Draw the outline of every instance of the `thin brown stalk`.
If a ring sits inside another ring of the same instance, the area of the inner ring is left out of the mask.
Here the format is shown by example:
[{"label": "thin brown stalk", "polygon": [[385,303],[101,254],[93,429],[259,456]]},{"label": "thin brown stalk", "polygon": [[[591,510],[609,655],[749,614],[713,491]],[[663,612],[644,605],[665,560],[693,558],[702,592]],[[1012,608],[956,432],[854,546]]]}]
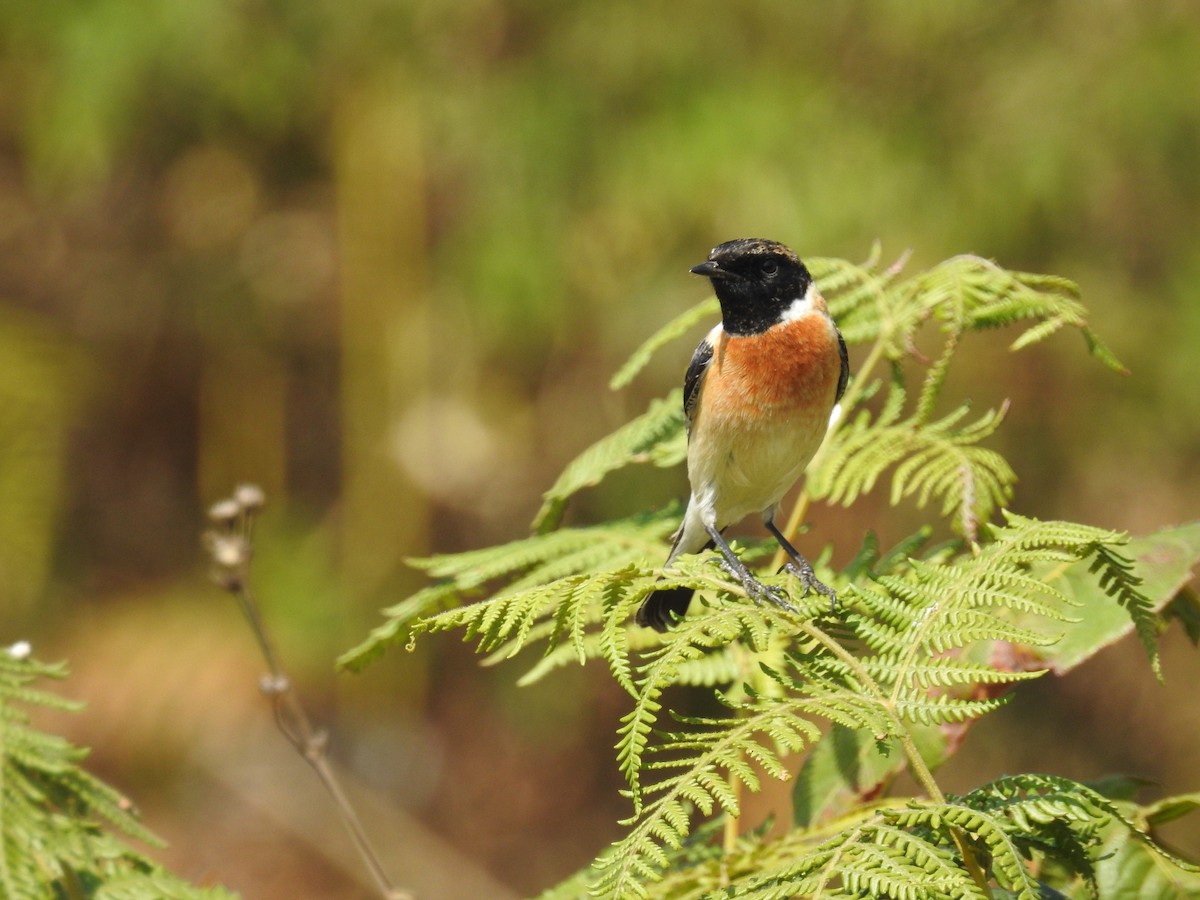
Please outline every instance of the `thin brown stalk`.
[{"label": "thin brown stalk", "polygon": [[213,580],[234,597],[254,636],[268,670],[259,686],[272,705],[273,717],[280,731],[315,773],[333,799],[337,810],[381,897],[385,900],[412,900],[412,894],[392,885],[357,813],[327,757],[328,732],[313,725],[283,668],[249,584],[254,519],[264,504],[262,492],[254,486],[241,486],[232,498],[215,504],[209,511],[215,527],[205,534],[205,542],[213,561]]}]

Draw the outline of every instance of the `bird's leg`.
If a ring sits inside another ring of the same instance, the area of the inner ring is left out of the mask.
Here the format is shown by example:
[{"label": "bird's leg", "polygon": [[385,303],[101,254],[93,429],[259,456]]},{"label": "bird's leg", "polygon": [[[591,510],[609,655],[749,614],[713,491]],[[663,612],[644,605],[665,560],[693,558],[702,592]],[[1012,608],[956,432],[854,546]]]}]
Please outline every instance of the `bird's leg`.
[{"label": "bird's leg", "polygon": [[790,560],[782,567],[799,580],[806,596],[810,590],[815,590],[819,593],[830,598],[831,607],[830,611],[833,615],[836,611],[837,598],[834,590],[818,580],[811,565],[799,551],[792,545],[775,525],[773,518],[765,519],[765,524],[770,533],[774,536]]},{"label": "bird's leg", "polygon": [[734,553],[719,531],[715,527],[706,524],[705,528],[723,558],[722,568],[741,582],[748,595],[758,604],[765,600],[789,612],[798,612],[778,591],[760,583]]}]

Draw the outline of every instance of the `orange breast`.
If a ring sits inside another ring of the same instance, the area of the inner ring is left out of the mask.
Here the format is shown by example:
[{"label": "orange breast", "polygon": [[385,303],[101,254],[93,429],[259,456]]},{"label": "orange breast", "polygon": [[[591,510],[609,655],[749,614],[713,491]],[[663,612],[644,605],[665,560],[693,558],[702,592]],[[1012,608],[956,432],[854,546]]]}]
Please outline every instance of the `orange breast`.
[{"label": "orange breast", "polygon": [[742,337],[723,334],[705,379],[703,410],[733,425],[771,424],[780,419],[790,419],[802,413],[815,414],[826,420],[833,405],[840,368],[840,359],[834,330],[826,317],[814,312],[786,324],[778,325],[759,335]]}]

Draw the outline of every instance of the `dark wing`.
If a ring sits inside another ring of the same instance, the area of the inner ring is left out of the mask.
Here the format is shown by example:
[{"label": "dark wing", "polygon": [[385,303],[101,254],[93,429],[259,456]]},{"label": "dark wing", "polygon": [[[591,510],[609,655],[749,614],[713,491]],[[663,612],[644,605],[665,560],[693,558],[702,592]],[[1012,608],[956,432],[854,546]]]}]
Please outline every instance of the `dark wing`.
[{"label": "dark wing", "polygon": [[684,379],[684,410],[689,433],[705,375],[713,359],[714,348],[707,338],[700,342],[695,351],[691,360]]},{"label": "dark wing", "polygon": [[849,364],[847,348],[843,337],[840,331],[835,324],[834,328],[837,336],[840,360],[840,370],[836,392],[835,403],[841,399],[845,391],[849,376]]}]

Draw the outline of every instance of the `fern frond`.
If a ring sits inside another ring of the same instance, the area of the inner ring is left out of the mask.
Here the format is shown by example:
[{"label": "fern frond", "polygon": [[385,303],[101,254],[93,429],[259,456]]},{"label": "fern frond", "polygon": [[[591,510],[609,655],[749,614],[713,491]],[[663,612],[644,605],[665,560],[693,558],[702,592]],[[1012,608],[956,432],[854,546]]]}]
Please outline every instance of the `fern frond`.
[{"label": "fern frond", "polygon": [[[622,718],[618,731],[617,762],[629,785],[636,813],[641,809],[641,788],[639,774],[659,710],[661,693],[667,686],[680,682],[683,673],[702,671],[712,665],[709,658],[723,656],[727,648],[737,643],[740,652],[752,654],[766,652],[779,629],[787,626],[789,620],[776,607],[755,605],[745,598],[740,585],[729,584],[703,556],[678,560],[671,573],[655,584],[659,588],[677,584],[700,588],[718,588],[736,597],[729,602],[693,610],[666,638],[660,646],[646,654],[646,661],[636,671],[637,694],[634,708]],[[792,596],[791,601],[802,617],[817,617],[826,607],[826,601],[819,594],[806,597]],[[768,585],[774,580],[786,585],[785,579],[763,579]]]},{"label": "fern frond", "polygon": [[[787,672],[759,663],[769,682],[783,689],[782,697],[765,697],[746,684],[747,702],[739,708],[743,716],[759,716],[786,705],[796,728],[814,728],[813,719],[822,717],[850,729],[888,737],[899,728],[965,723],[998,708],[1007,698],[971,696],[976,685],[1005,685],[1040,676],[1042,671],[1003,671],[960,655],[972,646],[998,640],[1031,645],[1052,641],[1044,633],[1016,626],[1006,613],[1020,613],[1062,623],[1072,602],[1060,590],[1027,574],[1032,563],[1048,560],[1071,561],[1091,556],[1098,545],[1107,548],[1120,535],[1084,526],[1011,517],[978,552],[932,563],[914,560],[892,573],[857,582],[845,592],[850,642],[862,640],[862,658],[829,655],[824,641],[801,639],[787,655]],[[673,732],[652,741],[665,687],[678,681],[679,670],[737,642],[751,654],[764,653],[771,634],[758,629],[777,620],[772,612],[735,602],[692,614],[637,673],[638,699],[619,731],[618,756],[634,802],[633,828],[612,859],[599,888],[623,887],[627,878],[657,879],[671,850],[685,839],[693,810],[706,815],[720,808],[736,815],[736,795],[728,787],[734,780],[756,789],[757,774],[746,767],[752,758],[770,773],[779,761],[757,745],[730,743],[740,753],[722,760],[721,775],[695,769],[696,756],[710,745],[709,731],[732,730],[732,723],[679,719],[700,726],[696,732]],[[938,808],[939,828],[962,828],[982,841],[1003,885],[1020,895],[1037,885],[1016,862],[1034,842],[1008,833],[1051,807],[1048,800],[1042,805],[1013,806],[1008,826],[987,810]],[[847,868],[790,870],[780,895],[833,885],[870,885],[879,896],[904,896],[902,885],[913,883],[897,872],[895,881],[888,876],[891,856],[873,845],[856,851]],[[647,775],[673,773],[687,771],[686,782],[660,778],[643,788]],[[1129,572],[1109,565],[1110,577],[1128,586]],[[1066,858],[1074,845],[1064,838],[1050,849]],[[962,870],[948,877],[955,883],[968,875]],[[898,822],[905,827],[915,826],[916,818]],[[663,752],[679,757],[661,761]]]},{"label": "fern frond", "polygon": [[364,641],[341,655],[336,661],[338,669],[359,672],[382,655],[388,647],[407,639],[410,627],[417,619],[461,601],[465,592],[451,581],[445,581],[424,588],[397,604],[382,611],[388,618],[384,623],[372,629]]},{"label": "fern frond", "polygon": [[740,880],[730,895],[761,900],[783,900],[794,897],[869,897],[887,900],[922,900],[929,897],[981,898],[985,896],[946,845],[926,839],[892,823],[877,814],[820,842],[812,841],[804,832],[796,831],[757,861],[757,870]]},{"label": "fern frond", "polygon": [[[596,485],[608,474],[633,463],[650,462],[662,468],[676,465],[686,457],[686,443],[682,438],[684,431],[684,416],[681,389],[677,389],[664,398],[653,400],[647,411],[587,448],[566,467],[552,486],[545,492],[542,505],[533,522],[533,530],[541,535],[557,527],[570,497],[584,488]],[[664,447],[672,448],[670,452],[663,452]]]},{"label": "fern frond", "polygon": [[888,289],[900,273],[907,258],[907,254],[882,271],[878,267],[880,252],[877,244],[869,260],[861,266],[840,259],[810,258],[806,263],[841,330],[846,341],[851,344],[865,343],[877,339],[885,329],[892,327],[890,311],[895,295]]},{"label": "fern frond", "polygon": [[906,393],[898,377],[894,377],[884,409],[873,419],[865,409],[832,436],[820,464],[808,475],[808,488],[812,497],[847,506],[872,489],[881,475],[894,465],[890,501],[893,506],[911,496],[920,508],[939,500],[941,515],[952,518],[961,533],[974,540],[979,526],[1010,499],[1016,476],[1002,456],[978,445],[993,434],[1002,422],[1007,408],[989,411],[974,421],[962,423],[970,409],[964,404],[936,421],[926,422],[920,409],[907,419],[899,420]]},{"label": "fern frond", "polygon": [[[1136,828],[1115,805],[1085,786],[1055,776],[1023,775],[998,779],[962,797],[948,797],[944,803],[918,799],[868,804],[840,820],[813,829],[796,828],[777,841],[744,840],[719,860],[704,860],[662,884],[663,896],[712,896],[724,884],[723,896],[783,899],[799,896],[846,897],[868,896],[882,900],[923,900],[928,897],[984,897],[983,889],[969,871],[960,851],[964,844],[971,848],[985,882],[997,884],[1005,896],[1036,898],[1047,896],[1038,872],[1047,861],[1091,880],[1098,859],[1105,853],[1100,841],[1109,823],[1120,820],[1124,829]],[[1188,871],[1186,862],[1177,871]]]},{"label": "fern frond", "polygon": [[[558,529],[569,498],[624,465],[674,465],[687,455],[678,391],[578,456],[547,491],[531,537],[502,546],[412,562],[440,583],[392,608],[387,622],[350,659],[355,665],[408,635],[459,628],[494,664],[536,645],[543,653],[520,680],[528,684],[563,666],[603,659],[634,703],[618,729],[617,758],[633,806],[626,835],[560,895],[577,897],[584,882],[603,896],[646,896],[652,883],[664,896],[865,896],[919,900],[929,896],[981,897],[993,881],[1004,896],[1035,897],[1041,860],[1091,879],[1098,836],[1120,811],[1067,782],[1036,776],[999,780],[961,798],[945,798],[931,775],[975,719],[1005,703],[1005,689],[1054,667],[1053,643],[1107,596],[1128,613],[1157,670],[1155,609],[1123,551],[1124,535],[1070,523],[1027,520],[1006,511],[1016,477],[1003,457],[985,445],[1006,417],[1007,402],[976,415],[966,403],[946,411],[941,395],[965,335],[1005,325],[1021,329],[1009,349],[1020,350],[1070,327],[1082,333],[1092,353],[1112,368],[1122,367],[1089,330],[1076,285],[1065,279],[1009,271],[976,256],[957,257],[920,274],[901,276],[907,257],[882,267],[877,247],[864,265],[812,258],[808,265],[849,343],[872,344],[841,402],[845,407],[810,466],[801,511],[812,497],[848,506],[887,479],[891,505],[908,502],[946,518],[957,536],[930,548],[931,525],[884,553],[870,535],[846,570],[830,573],[827,554],[816,562],[819,576],[838,590],[839,606],[831,615],[819,596],[801,596],[796,578],[764,574],[761,582],[782,592],[799,614],[751,602],[741,584],[717,569],[710,554],[683,557],[665,572],[657,568],[678,509],[595,527]],[[807,762],[812,816],[779,841],[750,836],[702,847],[720,820],[699,824],[701,817],[738,816],[740,789],[755,790],[763,777],[787,777],[784,756],[818,740],[819,719],[836,726]],[[629,624],[631,610],[651,591],[678,585],[698,591],[686,617],[662,636]],[[710,685],[733,713],[711,718],[677,716],[664,728],[664,693],[680,683]],[[613,378],[614,388],[628,383],[656,351],[717,310],[711,299],[683,313],[645,341]],[[907,765],[929,799],[863,803],[888,787]],[[920,349],[935,329],[941,341],[926,360]],[[852,804],[858,809],[835,826],[822,823]],[[763,557],[763,544],[744,552],[745,562]],[[925,367],[910,394],[911,369]],[[488,599],[463,607],[476,593]]]},{"label": "fern frond", "polygon": [[161,893],[141,893],[140,897],[218,898],[232,896],[218,890],[200,891],[166,873],[120,839],[127,836],[150,846],[163,845],[134,817],[131,804],[114,789],[89,774],[78,765],[88,753],[58,736],[32,729],[25,706],[77,711],[81,706],[29,685],[37,679],[66,677],[65,666],[44,664],[0,652],[0,835],[0,896],[36,900],[74,896],[83,883],[98,896],[127,882],[150,879],[168,889]]},{"label": "fern frond", "polygon": [[[1125,609],[1131,620],[1157,677],[1162,678],[1157,645],[1158,626],[1153,603],[1141,590],[1142,579],[1134,573],[1134,563],[1119,551],[1129,540],[1126,534],[1105,529],[1065,522],[1040,522],[1006,511],[1004,516],[1010,524],[1008,533],[1019,536],[1025,557],[1030,562],[1036,560],[1068,563],[1090,558],[1089,572],[1096,576],[1101,589]],[[1057,543],[1059,553],[1052,550]]]},{"label": "fern frond", "polygon": [[1065,523],[1046,523],[1014,519],[1012,525],[996,530],[995,539],[981,549],[979,553],[936,565],[914,561],[907,575],[888,575],[852,588],[857,608],[848,618],[859,636],[878,654],[871,662],[877,680],[892,687],[892,696],[920,684],[928,677],[930,660],[978,642],[996,640],[1035,646],[1052,642],[1054,638],[1017,625],[1000,614],[1005,610],[1030,613],[1051,621],[1069,620],[1062,609],[1071,602],[1054,586],[1029,578],[1024,571],[1032,562],[1051,556],[1075,559],[1089,554],[1099,530],[1083,530]]},{"label": "fern frond", "polygon": [[572,650],[581,662],[588,658],[584,638],[588,625],[601,619],[602,610],[617,619],[626,618],[633,603],[651,589],[654,580],[649,573],[635,566],[628,566],[620,569],[564,577],[548,584],[541,584],[516,591],[503,592],[486,601],[445,611],[422,619],[412,627],[413,633],[445,631],[460,628],[464,629],[464,641],[476,638],[479,650],[487,654],[507,642],[509,657],[514,656],[521,650],[535,623],[548,619],[554,622],[548,639],[550,647],[569,640]]},{"label": "fern frond", "polygon": [[[673,507],[652,515],[641,515],[599,526],[562,529],[483,549],[407,560],[409,565],[436,578],[450,579],[459,591],[469,591],[500,580],[523,576],[532,577],[528,582],[510,585],[517,589],[536,583],[544,583],[574,572],[583,572],[595,567],[618,565],[646,558],[657,558],[665,552],[664,541],[677,522],[678,510]],[[574,558],[574,568],[561,569],[561,560]]]},{"label": "fern frond", "polygon": [[641,881],[656,880],[669,863],[668,849],[680,848],[689,832],[695,809],[707,815],[720,808],[732,815],[738,815],[738,803],[732,782],[739,781],[753,789],[757,787],[758,776],[745,760],[752,759],[774,777],[787,777],[779,758],[782,751],[796,752],[820,736],[817,728],[796,713],[802,700],[756,706],[743,716],[726,719],[693,719],[684,721],[702,727],[702,731],[668,735],[658,752],[685,754],[682,759],[651,763],[654,770],[680,770],[677,774],[654,784],[652,799],[627,822],[633,828],[598,865],[597,878],[591,889],[595,896],[616,897],[645,895]]},{"label": "fern frond", "polygon": [[1099,586],[1124,608],[1133,622],[1135,630],[1147,653],[1156,676],[1162,681],[1162,675],[1157,643],[1158,631],[1158,620],[1152,603],[1141,590],[1142,579],[1134,574],[1132,561],[1122,556],[1103,542],[1098,541],[1094,544],[1092,561],[1089,567],[1090,572],[1098,575]]},{"label": "fern frond", "polygon": [[946,805],[931,805],[913,801],[907,811],[884,811],[884,817],[899,827],[927,829],[944,835],[944,842],[949,843],[949,828],[958,829],[986,847],[991,869],[998,882],[1020,900],[1039,900],[1040,894],[1038,883],[1026,866],[1019,846],[1007,831],[1003,820],[994,815],[962,806]]},{"label": "fern frond", "polygon": [[[449,611],[491,586],[498,596],[520,594],[586,572],[618,570],[661,558],[666,553],[665,540],[678,521],[678,507],[672,506],[653,514],[636,516],[601,526],[566,528],[485,549],[409,560],[410,565],[442,580],[384,611],[389,620],[372,631],[365,641],[339,658],[339,667],[359,670],[396,643],[410,643],[417,629],[417,623],[442,611]],[[495,640],[479,645],[488,653],[499,648]],[[463,624],[483,612],[482,608],[462,617]],[[544,592],[549,604],[554,595],[553,588]]]},{"label": "fern frond", "polygon": [[94,900],[237,900],[238,895],[220,887],[201,888],[195,887],[163,873],[132,875],[111,880],[95,893]]},{"label": "fern frond", "polygon": [[[630,627],[624,622],[617,623],[615,619],[626,606],[613,604],[597,616],[595,623],[600,630],[587,632],[580,641],[585,660],[603,659],[608,665],[616,681],[630,694],[636,696],[636,690],[632,678],[630,654],[657,645],[657,640],[643,629]],[[542,657],[516,681],[519,686],[527,686],[541,680],[556,670],[579,662],[579,647],[573,643],[555,645],[548,642],[556,627],[554,620],[546,620],[532,626],[525,637],[526,645],[539,641],[547,641],[546,649]],[[520,649],[511,641],[500,645],[483,661],[483,665],[494,665],[510,658]],[[639,598],[631,597],[632,604]]]},{"label": "fern frond", "polygon": [[922,298],[922,305],[941,321],[947,330],[978,330],[1031,320],[1035,322],[1010,345],[1011,350],[1018,350],[1044,339],[1067,325],[1078,329],[1084,337],[1090,353],[1114,371],[1125,373],[1125,368],[1087,326],[1085,309],[1079,301],[1078,285],[1066,278],[1005,270],[989,260],[968,255],[953,258],[917,276],[911,286],[913,293]]},{"label": "fern frond", "polygon": [[768,626],[759,607],[730,604],[706,615],[688,617],[639,670],[638,695],[633,709],[623,717],[618,731],[617,762],[629,785],[636,815],[641,809],[640,773],[644,754],[661,706],[660,699],[662,691],[673,682],[679,669],[686,664],[701,659],[711,651],[725,647],[747,634],[751,641],[758,640],[760,647],[766,647]]},{"label": "fern frond", "polygon": [[697,323],[719,315],[720,309],[717,297],[713,296],[682,313],[662,327],[643,342],[613,376],[609,385],[611,389],[618,390],[628,385],[645,366],[660,348],[679,338]]},{"label": "fern frond", "polygon": [[[906,673],[912,687],[921,689],[967,687],[979,685],[1000,685],[1038,678],[1045,674],[1046,670],[1004,671],[987,664],[970,661],[957,656],[939,656],[929,658],[909,666]],[[863,667],[876,681],[887,681],[889,676],[889,660],[873,657],[862,660]]]}]

